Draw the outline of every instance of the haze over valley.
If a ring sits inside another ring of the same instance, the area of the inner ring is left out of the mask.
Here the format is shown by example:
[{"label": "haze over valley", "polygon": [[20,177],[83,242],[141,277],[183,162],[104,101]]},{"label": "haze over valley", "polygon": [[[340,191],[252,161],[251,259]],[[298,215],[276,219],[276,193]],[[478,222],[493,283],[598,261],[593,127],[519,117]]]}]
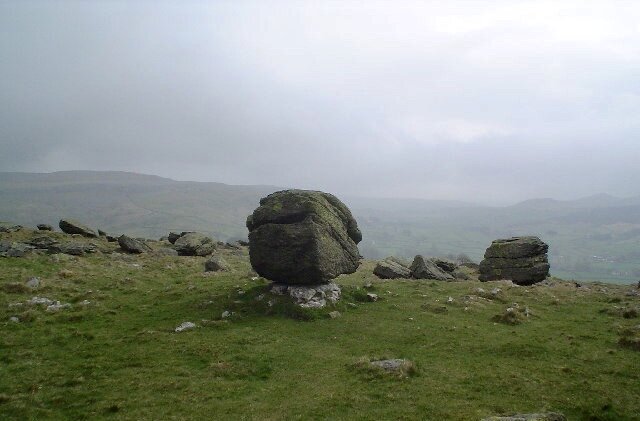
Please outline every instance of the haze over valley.
[{"label": "haze over valley", "polygon": [[[478,263],[482,258],[485,250],[493,239],[521,235],[537,235],[550,245],[549,256],[552,274],[566,279],[595,280],[628,283],[640,280],[640,198],[618,198],[603,194],[572,201],[533,199],[508,206],[492,207],[463,202],[416,199],[385,199],[350,196],[339,196],[351,209],[363,232],[363,239],[359,247],[363,256],[370,259],[379,259],[392,255],[409,258],[417,254],[455,258],[463,253]],[[176,181],[156,176],[117,172],[72,171],[47,174],[0,173],[0,220],[32,226],[42,222],[56,226],[60,218],[74,218],[111,233],[153,238],[164,236],[170,231],[194,230],[210,234],[221,240],[247,239],[246,218],[256,207],[260,198],[277,190],[293,186],[236,186],[217,183]]]}]

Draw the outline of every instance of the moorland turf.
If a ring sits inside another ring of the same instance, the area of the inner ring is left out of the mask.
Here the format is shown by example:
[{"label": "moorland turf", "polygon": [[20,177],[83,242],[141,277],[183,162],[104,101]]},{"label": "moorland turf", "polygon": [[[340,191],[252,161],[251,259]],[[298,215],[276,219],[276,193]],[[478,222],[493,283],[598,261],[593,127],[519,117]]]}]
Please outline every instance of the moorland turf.
[{"label": "moorland turf", "polygon": [[[267,292],[268,282],[252,274],[246,249],[219,251],[234,270],[211,275],[203,272],[205,258],[104,253],[81,257],[63,257],[43,254],[20,258],[0,258],[0,419],[119,419],[152,420],[189,419],[306,420],[319,419],[402,420],[477,420],[489,415],[550,410],[562,412],[571,420],[640,420],[640,353],[619,336],[640,324],[637,313],[640,297],[626,295],[633,287],[602,284],[583,284],[554,280],[541,286],[519,287],[503,282],[380,281],[372,273],[374,263],[366,260],[355,274],[338,277],[344,296],[338,305],[320,310],[302,310]],[[369,368],[362,362],[380,358],[405,358],[412,362],[412,370],[401,377]],[[10,306],[36,296],[73,304],[71,308],[48,313],[43,306]],[[518,311],[520,324],[500,323],[501,317],[510,306]],[[42,281],[37,291],[18,286],[34,275]],[[184,321],[195,322],[197,328],[177,334],[173,330]],[[380,296],[377,302],[366,302],[366,291]],[[117,246],[96,240],[105,251],[115,250]],[[337,310],[342,316],[330,319],[328,313]],[[232,316],[222,319],[222,312],[229,311]],[[21,232],[2,236],[26,236]]]}]

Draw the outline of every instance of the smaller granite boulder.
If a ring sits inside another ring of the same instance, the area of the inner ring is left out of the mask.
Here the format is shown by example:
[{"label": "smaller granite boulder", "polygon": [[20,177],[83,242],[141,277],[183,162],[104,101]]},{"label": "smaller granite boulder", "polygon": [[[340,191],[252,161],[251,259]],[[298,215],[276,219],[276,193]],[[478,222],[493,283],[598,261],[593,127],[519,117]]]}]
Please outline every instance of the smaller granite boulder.
[{"label": "smaller granite boulder", "polygon": [[388,257],[382,261],[378,262],[373,272],[375,275],[382,279],[388,279],[411,278],[411,271],[408,264],[397,258],[393,257]]},{"label": "smaller granite boulder", "polygon": [[213,255],[205,263],[205,272],[212,272],[225,271],[229,270],[229,266],[227,262],[222,257]]},{"label": "smaller granite boulder", "polygon": [[38,230],[43,231],[53,231],[53,227],[51,225],[47,224],[38,224],[37,227]]},{"label": "smaller granite boulder", "polygon": [[118,242],[120,246],[124,251],[135,254],[139,254],[152,251],[152,248],[142,241],[129,237],[125,235],[121,235],[118,239]]},{"label": "smaller granite boulder", "polygon": [[167,235],[167,239],[171,244],[175,244],[176,240],[177,240],[182,236],[179,234],[174,232],[170,232],[168,236]]},{"label": "smaller granite boulder", "polygon": [[84,236],[84,237],[95,238],[98,236],[95,231],[85,225],[73,220],[66,219],[62,219],[59,223],[59,227],[64,233],[71,234],[78,234]]},{"label": "smaller granite boulder", "polygon": [[213,239],[200,233],[188,233],[183,235],[175,241],[174,246],[179,255],[184,256],[206,256],[212,253],[216,248],[216,241]]},{"label": "smaller granite boulder", "polygon": [[455,279],[452,275],[444,271],[439,267],[436,264],[432,259],[426,259],[420,255],[416,255],[410,268],[412,277],[416,279],[432,279],[436,280],[449,281]]},{"label": "smaller granite boulder", "polygon": [[495,240],[485,252],[485,258],[480,264],[479,269],[480,273],[479,281],[501,280],[510,280],[519,285],[530,285],[542,281],[548,277],[550,268],[547,255],[548,246],[537,237],[529,236]]},{"label": "smaller granite boulder", "polygon": [[441,258],[431,258],[430,260],[439,268],[443,271],[450,274],[453,274],[458,267],[458,264],[454,262],[447,259]]}]

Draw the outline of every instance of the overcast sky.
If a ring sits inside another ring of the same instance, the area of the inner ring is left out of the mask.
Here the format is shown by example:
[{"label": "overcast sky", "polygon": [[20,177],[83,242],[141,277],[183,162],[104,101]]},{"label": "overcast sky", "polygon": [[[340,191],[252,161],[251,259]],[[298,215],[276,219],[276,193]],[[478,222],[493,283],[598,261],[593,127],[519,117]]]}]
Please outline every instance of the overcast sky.
[{"label": "overcast sky", "polygon": [[574,198],[602,192],[623,196],[640,195],[640,1],[363,1],[152,2],[0,0],[0,171],[123,170],[155,174],[182,180],[218,181],[233,184],[261,184],[318,189],[349,195],[470,200],[485,203],[509,203],[532,197]]}]

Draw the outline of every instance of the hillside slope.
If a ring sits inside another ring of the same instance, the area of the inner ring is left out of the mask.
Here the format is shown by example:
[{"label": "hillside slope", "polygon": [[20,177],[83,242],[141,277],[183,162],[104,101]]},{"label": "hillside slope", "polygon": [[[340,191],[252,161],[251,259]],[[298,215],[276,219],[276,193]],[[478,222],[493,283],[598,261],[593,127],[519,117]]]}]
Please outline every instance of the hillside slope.
[{"label": "hillside slope", "polygon": [[[601,280],[628,283],[640,280],[640,197],[622,199],[606,195],[597,196],[571,201],[536,199],[505,207],[487,207],[461,202],[412,199],[387,199],[339,197],[351,208],[363,233],[363,240],[359,247],[364,257],[375,258],[396,255],[410,258],[416,254],[452,256],[464,253],[478,262],[492,239],[517,235],[537,235],[550,244],[551,274],[565,278]],[[75,218],[110,232],[157,238],[171,231],[196,230],[211,234],[222,240],[246,238],[245,219],[257,206],[260,198],[282,188],[270,186],[235,186],[218,183],[177,181],[155,176],[120,172],[71,171],[46,174],[0,173],[0,220],[31,226],[44,222],[55,226],[61,217]]]}]

